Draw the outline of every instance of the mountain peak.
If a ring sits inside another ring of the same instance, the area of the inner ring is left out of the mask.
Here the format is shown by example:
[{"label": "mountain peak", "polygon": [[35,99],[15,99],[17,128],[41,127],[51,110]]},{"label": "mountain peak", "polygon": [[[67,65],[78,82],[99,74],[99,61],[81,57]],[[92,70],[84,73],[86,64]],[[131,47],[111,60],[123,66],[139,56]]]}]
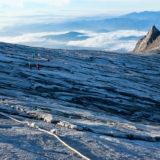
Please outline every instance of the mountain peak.
[{"label": "mountain peak", "polygon": [[155,26],[154,24],[148,33],[145,40],[147,42],[147,46],[148,45],[154,41],[160,34],[160,32]]},{"label": "mountain peak", "polygon": [[160,49],[160,32],[156,27],[154,24],[151,29],[149,31],[147,35],[140,40],[139,41],[136,45],[135,49],[134,49],[133,53],[141,53],[153,51],[158,49],[159,51]]},{"label": "mountain peak", "polygon": [[160,34],[160,31],[155,27],[157,26],[153,25],[149,32],[150,33],[151,32],[153,34]]}]

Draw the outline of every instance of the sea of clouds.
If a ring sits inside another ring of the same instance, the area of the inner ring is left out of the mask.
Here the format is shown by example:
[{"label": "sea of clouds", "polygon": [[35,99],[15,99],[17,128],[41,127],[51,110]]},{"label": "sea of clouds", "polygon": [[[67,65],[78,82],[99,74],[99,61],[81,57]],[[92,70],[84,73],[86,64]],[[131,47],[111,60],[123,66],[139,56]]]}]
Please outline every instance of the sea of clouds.
[{"label": "sea of clouds", "polygon": [[[138,40],[138,38],[143,36],[146,34],[146,31],[128,30],[120,30],[112,32],[100,33],[92,32],[90,31],[78,30],[74,32],[83,33],[83,36],[89,37],[84,40],[70,40],[66,41],[54,39],[45,38],[45,36],[53,35],[62,35],[70,32],[71,31],[61,32],[46,32],[34,33],[30,33],[14,36],[4,36],[0,37],[0,41],[3,42],[21,44],[39,47],[55,48],[58,49],[60,48],[65,49],[76,49],[74,48],[81,49],[97,49],[102,50],[115,51],[122,50],[128,52],[132,50],[135,46]],[[127,37],[134,37],[132,36],[137,37],[137,39],[127,39]],[[80,36],[82,35],[77,35]]]}]

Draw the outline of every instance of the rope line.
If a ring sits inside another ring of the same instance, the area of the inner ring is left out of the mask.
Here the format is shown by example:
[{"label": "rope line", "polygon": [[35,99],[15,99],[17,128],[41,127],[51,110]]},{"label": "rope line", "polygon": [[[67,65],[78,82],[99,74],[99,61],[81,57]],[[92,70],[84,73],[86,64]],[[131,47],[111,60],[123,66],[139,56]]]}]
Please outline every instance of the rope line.
[{"label": "rope line", "polygon": [[55,134],[51,132],[38,127],[39,126],[31,126],[28,121],[23,121],[17,120],[17,119],[10,116],[6,114],[2,113],[0,113],[2,115],[12,120],[22,124],[27,124],[27,126],[31,127],[29,128],[34,128],[39,130],[40,131],[48,134],[53,136],[61,143],[70,150],[78,155],[85,160],[91,160],[85,156],[78,151],[72,147],[70,146],[61,139]]}]

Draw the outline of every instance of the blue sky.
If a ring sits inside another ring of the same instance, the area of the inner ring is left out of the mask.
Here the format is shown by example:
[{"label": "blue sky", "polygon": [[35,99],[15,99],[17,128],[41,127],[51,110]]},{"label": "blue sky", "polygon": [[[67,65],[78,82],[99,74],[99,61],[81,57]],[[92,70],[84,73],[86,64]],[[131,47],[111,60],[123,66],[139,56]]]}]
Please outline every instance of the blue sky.
[{"label": "blue sky", "polygon": [[77,16],[91,15],[106,14],[120,14],[127,13],[135,11],[143,11],[147,10],[152,11],[157,11],[159,10],[160,2],[159,0],[111,0],[0,0],[0,11],[1,9],[0,15],[3,16],[3,15],[12,16],[34,15],[51,14],[63,15],[70,16],[68,15]]}]

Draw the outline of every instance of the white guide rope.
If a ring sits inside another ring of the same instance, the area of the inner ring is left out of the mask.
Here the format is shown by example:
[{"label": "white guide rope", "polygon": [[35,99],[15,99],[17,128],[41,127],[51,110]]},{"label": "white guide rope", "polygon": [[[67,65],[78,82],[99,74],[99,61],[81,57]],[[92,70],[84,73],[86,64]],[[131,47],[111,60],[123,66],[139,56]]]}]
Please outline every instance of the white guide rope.
[{"label": "white guide rope", "polygon": [[29,122],[25,121],[21,121],[14,118],[6,114],[2,113],[0,113],[2,115],[17,122],[22,124],[26,124],[28,126],[36,129],[40,131],[48,134],[53,136],[61,143],[69,149],[78,155],[82,158],[86,160],[90,160],[90,159],[83,155],[78,151],[67,144],[62,140],[55,134],[49,131],[42,129],[37,126],[33,125],[32,127],[30,123],[29,125]]}]

